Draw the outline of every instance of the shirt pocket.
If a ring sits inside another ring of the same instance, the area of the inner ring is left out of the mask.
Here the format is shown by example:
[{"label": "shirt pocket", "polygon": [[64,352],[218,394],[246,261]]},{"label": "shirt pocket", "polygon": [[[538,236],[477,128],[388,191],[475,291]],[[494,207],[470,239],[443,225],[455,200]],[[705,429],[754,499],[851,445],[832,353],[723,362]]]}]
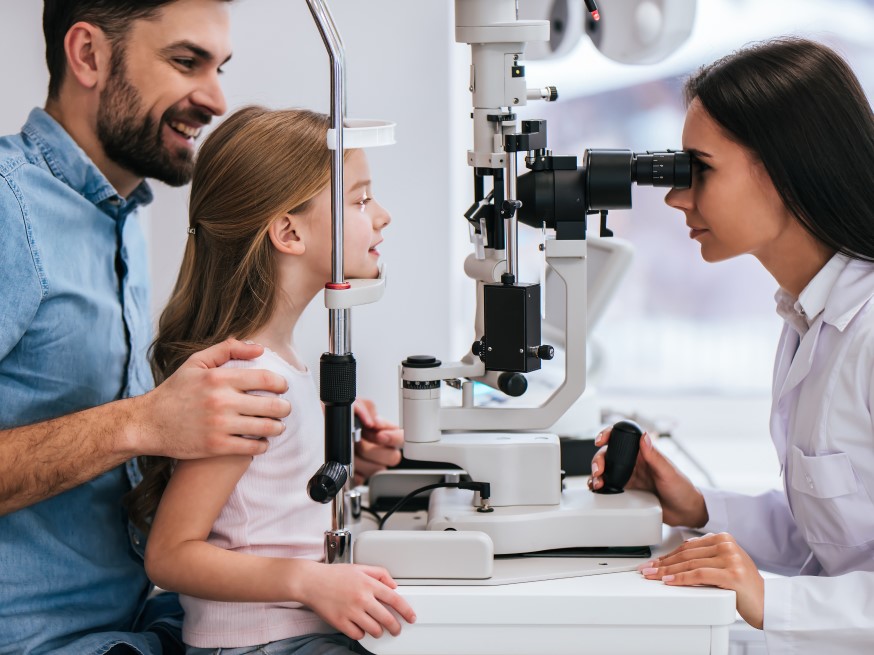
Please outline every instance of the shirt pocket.
[{"label": "shirt pocket", "polygon": [[810,543],[820,543],[848,547],[856,546],[874,540],[874,506],[865,487],[856,474],[848,454],[844,452],[807,456],[798,447],[792,446],[792,471],[790,477],[791,488],[797,493],[793,493],[792,506],[796,521]]}]

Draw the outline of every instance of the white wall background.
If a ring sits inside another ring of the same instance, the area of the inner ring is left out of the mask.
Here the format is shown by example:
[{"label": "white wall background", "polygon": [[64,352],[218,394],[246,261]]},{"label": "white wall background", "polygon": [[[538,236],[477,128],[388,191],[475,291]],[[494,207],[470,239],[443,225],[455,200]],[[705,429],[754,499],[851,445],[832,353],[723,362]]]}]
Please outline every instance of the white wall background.
[{"label": "white wall background", "polygon": [[[442,357],[460,358],[462,343],[469,345],[468,329],[460,328],[459,344],[453,346],[450,325],[458,325],[459,294],[469,295],[467,284],[459,274],[450,280],[449,269],[460,271],[467,242],[463,213],[469,203],[465,157],[469,129],[467,79],[469,48],[454,43],[451,1],[370,0],[361,1],[336,0],[330,4],[347,51],[348,116],[395,120],[397,145],[369,151],[375,194],[394,217],[381,250],[390,275],[385,296],[379,303],[352,309],[353,351],[358,361],[358,393],[376,400],[384,416],[397,418],[397,365],[405,356],[426,351]],[[238,0],[232,6],[233,60],[225,67],[224,86],[230,110],[253,102],[274,107],[301,106],[325,112],[329,111],[329,58],[304,0]],[[41,24],[42,3],[35,0],[0,0],[0,40],[9,56],[1,77],[0,134],[18,132],[32,106],[43,105],[47,80]],[[149,240],[153,285],[153,312],[157,318],[174,284],[185,240],[187,188],[174,189],[155,183],[156,199],[145,222]],[[306,313],[297,332],[299,350],[316,372],[320,353],[328,349],[327,312],[319,296]]]}]

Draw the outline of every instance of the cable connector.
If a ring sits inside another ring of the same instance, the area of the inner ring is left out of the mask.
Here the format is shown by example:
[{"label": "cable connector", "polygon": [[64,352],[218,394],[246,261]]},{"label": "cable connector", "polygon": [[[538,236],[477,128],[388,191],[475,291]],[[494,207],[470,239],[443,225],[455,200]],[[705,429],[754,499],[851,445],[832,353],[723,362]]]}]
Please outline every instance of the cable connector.
[{"label": "cable connector", "polygon": [[480,493],[481,504],[477,509],[478,512],[489,512],[493,511],[489,503],[490,491],[490,483],[486,482],[467,481],[463,482],[442,482],[426,485],[413,491],[408,494],[397,503],[387,512],[382,517],[379,522],[378,529],[382,531],[389,517],[397,511],[413,497],[423,492],[439,488],[455,488],[474,491]]},{"label": "cable connector", "polygon": [[459,489],[471,490],[479,493],[480,497],[480,505],[478,506],[476,511],[480,513],[489,513],[494,511],[490,504],[490,483],[486,482],[481,482],[472,481],[468,482],[463,482],[459,483]]}]

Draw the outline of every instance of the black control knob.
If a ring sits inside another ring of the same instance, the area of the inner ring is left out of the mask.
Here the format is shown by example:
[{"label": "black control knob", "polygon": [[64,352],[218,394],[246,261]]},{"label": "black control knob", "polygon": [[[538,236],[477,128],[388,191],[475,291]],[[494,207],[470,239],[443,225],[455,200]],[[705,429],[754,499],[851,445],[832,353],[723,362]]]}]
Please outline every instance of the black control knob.
[{"label": "black control knob", "polygon": [[307,487],[308,494],[312,500],[324,504],[330,502],[343,488],[347,480],[347,475],[346,468],[338,462],[327,462],[321,466],[314,476],[309,481]]},{"label": "black control knob", "polygon": [[612,428],[605,456],[604,471],[602,476],[603,486],[595,492],[609,494],[622,493],[633,472],[639,450],[640,439],[643,431],[635,422],[624,420],[616,423]]},{"label": "black control knob", "polygon": [[552,360],[554,357],[555,351],[553,346],[549,345],[541,345],[536,347],[531,347],[529,350],[530,354],[535,357],[542,360]]},{"label": "black control knob", "polygon": [[481,359],[484,359],[485,353],[485,346],[483,341],[479,340],[472,343],[471,350],[473,355]]},{"label": "black control knob", "polygon": [[402,361],[402,366],[409,368],[437,368],[443,363],[435,357],[430,355],[411,355]]},{"label": "black control knob", "polygon": [[498,380],[498,388],[507,395],[513,397],[518,397],[524,394],[527,390],[527,379],[521,373],[515,372],[504,372],[499,375]]}]

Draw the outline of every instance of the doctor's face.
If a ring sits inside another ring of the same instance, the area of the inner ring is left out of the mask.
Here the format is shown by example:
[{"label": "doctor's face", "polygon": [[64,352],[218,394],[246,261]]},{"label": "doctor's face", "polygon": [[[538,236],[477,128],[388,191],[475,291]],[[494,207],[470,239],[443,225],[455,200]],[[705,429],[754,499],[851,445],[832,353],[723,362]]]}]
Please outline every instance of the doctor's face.
[{"label": "doctor's face", "polygon": [[693,155],[693,181],[690,189],[673,189],[666,196],[665,203],[685,213],[690,238],[699,242],[703,259],[709,262],[717,262],[743,254],[752,254],[765,261],[780,236],[796,222],[786,208],[761,162],[754,153],[732,140],[727,132],[711,118],[699,101],[695,98],[687,111],[682,140],[683,148]]}]

